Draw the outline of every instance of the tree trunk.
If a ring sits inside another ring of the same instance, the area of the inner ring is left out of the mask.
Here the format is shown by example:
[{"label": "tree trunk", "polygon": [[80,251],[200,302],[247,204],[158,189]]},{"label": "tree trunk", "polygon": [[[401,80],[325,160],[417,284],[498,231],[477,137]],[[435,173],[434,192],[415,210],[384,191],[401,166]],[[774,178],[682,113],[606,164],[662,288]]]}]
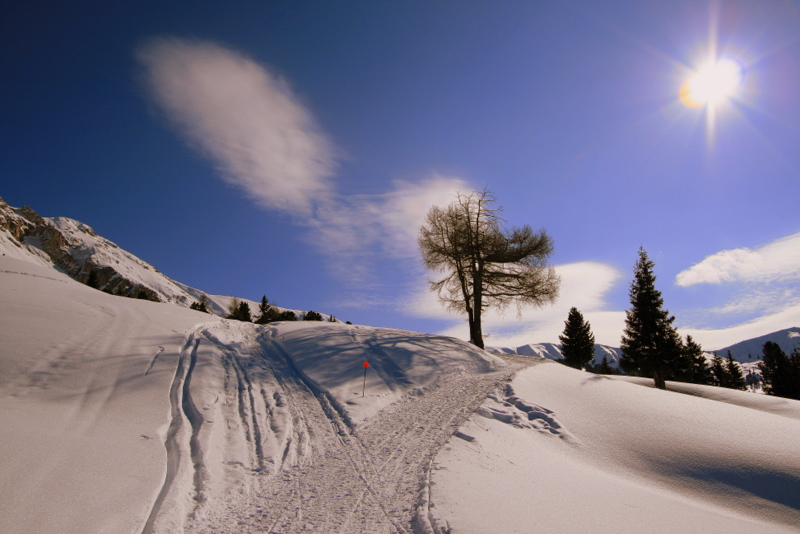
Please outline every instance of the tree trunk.
[{"label": "tree trunk", "polygon": [[481,349],[485,349],[482,333],[482,309],[483,279],[482,275],[483,265],[478,259],[478,267],[474,276],[474,283],[473,285],[474,297],[473,309],[474,317],[473,321],[474,325],[474,333],[471,331],[471,337],[474,344]]},{"label": "tree trunk", "polygon": [[664,373],[660,370],[654,370],[653,375],[654,383],[655,387],[659,389],[666,390],[666,386],[665,382]]}]

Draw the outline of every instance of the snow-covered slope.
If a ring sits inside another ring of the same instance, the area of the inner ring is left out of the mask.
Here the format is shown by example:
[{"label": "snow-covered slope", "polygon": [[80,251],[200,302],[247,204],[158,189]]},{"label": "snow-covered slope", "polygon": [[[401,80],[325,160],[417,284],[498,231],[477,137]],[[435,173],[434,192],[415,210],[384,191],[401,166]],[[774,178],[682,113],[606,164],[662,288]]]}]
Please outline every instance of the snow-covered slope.
[{"label": "snow-covered slope", "polygon": [[7,256],[0,258],[0,428],[0,532],[74,533],[115,532],[358,532],[411,531],[411,524],[425,525],[427,509],[418,505],[431,460],[442,443],[513,369],[497,358],[456,339],[401,331],[321,322],[274,323],[264,326],[227,320],[167,304],[111,296],[81,284],[51,268]]},{"label": "snow-covered slope", "polygon": [[800,532],[800,455],[796,454],[800,429],[800,401],[786,401],[789,418],[744,406],[763,397],[727,390],[741,405],[639,386],[609,377],[589,374],[541,359],[541,363],[519,373],[506,391],[498,391],[460,430],[463,437],[453,437],[437,459],[431,494],[437,521],[461,533],[588,532],[638,533],[711,532],[715,533]]}]

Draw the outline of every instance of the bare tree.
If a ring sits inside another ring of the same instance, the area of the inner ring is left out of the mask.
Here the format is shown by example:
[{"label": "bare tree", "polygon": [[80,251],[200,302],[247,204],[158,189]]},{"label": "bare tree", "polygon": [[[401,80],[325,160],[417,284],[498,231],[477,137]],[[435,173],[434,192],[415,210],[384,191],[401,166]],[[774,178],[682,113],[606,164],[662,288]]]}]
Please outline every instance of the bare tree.
[{"label": "bare tree", "polygon": [[501,209],[493,206],[495,199],[488,190],[466,194],[458,193],[454,202],[445,208],[432,206],[419,233],[418,243],[425,267],[445,275],[443,279],[430,282],[432,290],[437,291],[440,301],[450,309],[467,315],[471,341],[480,348],[484,347],[481,318],[484,309],[492,307],[502,310],[512,303],[516,303],[519,311],[524,304],[540,307],[556,301],[560,280],[553,267],[549,267],[546,262],[553,249],[552,239],[542,230],[535,232],[528,226],[504,230],[500,215]]}]

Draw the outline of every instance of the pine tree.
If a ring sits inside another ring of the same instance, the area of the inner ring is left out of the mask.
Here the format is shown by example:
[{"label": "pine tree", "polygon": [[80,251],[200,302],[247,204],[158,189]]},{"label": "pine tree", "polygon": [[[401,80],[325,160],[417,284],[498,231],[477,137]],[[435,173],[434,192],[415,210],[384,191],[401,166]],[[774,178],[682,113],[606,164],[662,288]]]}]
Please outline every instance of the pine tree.
[{"label": "pine tree", "polygon": [[759,365],[762,374],[764,391],[770,395],[800,400],[800,350],[793,349],[791,356],[787,356],[776,342],[766,342],[763,347],[763,360]]},{"label": "pine tree", "polygon": [[730,382],[727,369],[721,356],[719,356],[715,351],[712,358],[711,370],[713,377],[713,385],[721,387],[729,387]]},{"label": "pine tree", "polygon": [[246,301],[242,300],[239,306],[238,317],[239,321],[252,322],[251,310],[249,305]]},{"label": "pine tree", "polygon": [[322,315],[317,312],[313,312],[315,311],[311,310],[305,314],[303,320],[306,321],[322,321]]},{"label": "pine tree", "polygon": [[746,381],[741,368],[735,360],[734,360],[730,350],[727,350],[727,360],[726,364],[729,385],[726,387],[739,390],[746,390]]},{"label": "pine tree", "polygon": [[281,312],[276,316],[275,321],[297,321],[297,317],[294,312],[289,310],[285,310]]},{"label": "pine tree", "polygon": [[247,322],[252,322],[251,311],[249,305],[246,301],[238,299],[234,297],[229,305],[227,319],[232,319]]},{"label": "pine tree", "polygon": [[268,300],[265,295],[261,298],[261,302],[259,305],[259,314],[255,321],[256,324],[266,324],[270,322],[274,321],[278,314],[277,310],[272,306],[270,305]]},{"label": "pine tree", "polygon": [[561,362],[577,369],[582,369],[594,359],[594,345],[595,339],[589,323],[585,321],[583,315],[574,307],[572,307],[566,320],[563,334],[559,336],[562,345],[561,350],[564,360]]},{"label": "pine tree", "polygon": [[596,371],[600,374],[615,374],[615,370],[610,366],[607,356],[604,356],[602,361]]},{"label": "pine tree", "polygon": [[708,364],[701,346],[688,334],[686,340],[682,347],[683,360],[688,367],[688,372],[686,377],[686,381],[692,383],[709,385],[713,383],[714,378]]},{"label": "pine tree", "polygon": [[207,299],[205,294],[203,294],[199,302],[194,302],[190,305],[190,309],[203,312],[205,313],[209,313],[207,305]]},{"label": "pine tree", "polygon": [[666,389],[666,379],[673,376],[681,355],[681,340],[672,324],[675,318],[664,309],[661,294],[655,287],[654,263],[649,259],[645,250],[640,247],[639,258],[634,269],[634,277],[629,292],[631,307],[626,313],[626,326],[621,343],[622,357],[619,364],[626,373],[639,373],[653,378],[657,388]]}]

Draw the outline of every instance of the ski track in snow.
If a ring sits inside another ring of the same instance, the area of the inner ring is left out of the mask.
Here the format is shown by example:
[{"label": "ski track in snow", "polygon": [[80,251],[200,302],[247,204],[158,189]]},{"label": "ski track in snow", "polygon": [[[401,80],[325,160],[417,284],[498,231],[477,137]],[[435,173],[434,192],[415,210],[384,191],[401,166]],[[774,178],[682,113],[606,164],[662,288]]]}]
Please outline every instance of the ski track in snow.
[{"label": "ski track in snow", "polygon": [[[464,372],[443,374],[426,387],[413,389],[369,420],[355,427],[338,401],[301,371],[276,335],[277,330],[222,323],[218,325],[200,325],[186,338],[170,392],[172,418],[166,436],[167,466],[164,484],[153,506],[142,534],[169,532],[179,528],[188,533],[267,532],[285,534],[305,532],[346,533],[424,533],[445,532],[429,513],[429,473],[436,453],[466,419],[523,366],[518,363],[481,374]],[[389,356],[377,348],[377,341],[353,330],[353,341],[366,347],[370,356],[382,360],[383,371],[393,375],[385,383],[407,383],[400,368],[393,368]],[[226,458],[207,459],[204,448],[223,438]],[[215,380],[224,392],[223,400],[207,386]],[[202,342],[204,349],[201,363],[197,353]]]}]

